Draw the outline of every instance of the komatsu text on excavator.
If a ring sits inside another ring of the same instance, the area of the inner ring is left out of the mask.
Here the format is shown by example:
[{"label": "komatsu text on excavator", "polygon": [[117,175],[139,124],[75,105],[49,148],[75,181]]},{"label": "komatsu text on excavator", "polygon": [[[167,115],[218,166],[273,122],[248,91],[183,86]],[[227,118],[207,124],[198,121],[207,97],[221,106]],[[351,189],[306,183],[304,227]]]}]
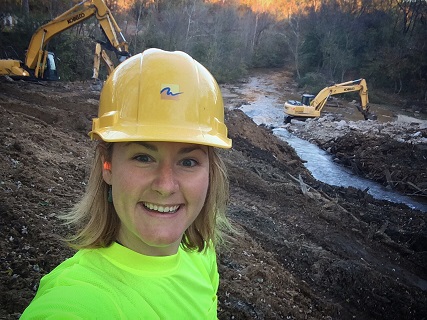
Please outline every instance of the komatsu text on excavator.
[{"label": "komatsu text on excavator", "polygon": [[59,80],[56,68],[54,53],[46,51],[46,46],[52,37],[94,16],[99,22],[104,34],[108,40],[110,46],[116,53],[120,62],[130,56],[128,49],[128,44],[121,31],[111,12],[103,0],[86,0],[81,2],[46,24],[38,28],[33,35],[26,54],[24,63],[18,60],[6,59],[0,61],[0,76],[23,77],[28,77],[43,80]]},{"label": "komatsu text on excavator", "polygon": [[369,112],[368,90],[365,78],[332,85],[323,89],[315,96],[310,94],[303,94],[301,102],[293,100],[287,101],[284,105],[285,116],[284,121],[286,123],[290,123],[293,118],[300,119],[314,118],[319,117],[322,110],[330,96],[343,93],[358,91],[360,98],[360,106],[358,106],[358,110],[363,114],[365,120],[376,120],[376,115]]}]

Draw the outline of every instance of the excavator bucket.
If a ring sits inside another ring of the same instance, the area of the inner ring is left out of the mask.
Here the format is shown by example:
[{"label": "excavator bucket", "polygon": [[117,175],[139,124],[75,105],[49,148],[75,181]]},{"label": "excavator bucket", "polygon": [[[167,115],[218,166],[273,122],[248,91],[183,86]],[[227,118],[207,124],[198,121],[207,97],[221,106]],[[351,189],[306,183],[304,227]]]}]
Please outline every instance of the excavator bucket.
[{"label": "excavator bucket", "polygon": [[358,110],[363,114],[365,120],[377,120],[377,115],[375,113],[371,113],[369,110],[369,106],[368,105],[364,111],[361,106],[357,106]]},{"label": "excavator bucket", "polygon": [[100,80],[99,75],[101,60],[104,61],[107,66],[108,75],[110,75],[115,68],[114,64],[111,59],[102,47],[100,43],[97,43],[95,49],[94,59],[93,74],[92,79],[96,80]]}]

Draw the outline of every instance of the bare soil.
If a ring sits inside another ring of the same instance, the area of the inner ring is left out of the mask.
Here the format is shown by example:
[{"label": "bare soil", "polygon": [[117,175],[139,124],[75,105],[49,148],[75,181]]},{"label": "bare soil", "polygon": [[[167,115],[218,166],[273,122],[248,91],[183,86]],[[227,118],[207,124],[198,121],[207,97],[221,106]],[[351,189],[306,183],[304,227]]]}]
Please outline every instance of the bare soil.
[{"label": "bare soil", "polygon": [[[404,205],[375,200],[365,192],[351,188],[332,187],[315,180],[292,148],[274,136],[269,129],[257,125],[235,106],[236,98],[227,100],[226,120],[233,140],[233,150],[221,151],[228,167],[231,184],[231,196],[228,214],[240,234],[230,236],[229,247],[219,252],[220,281],[218,319],[427,319],[427,218],[425,213],[411,209]],[[68,231],[56,219],[57,213],[70,207],[84,192],[94,144],[87,137],[92,117],[96,116],[99,91],[91,90],[90,83],[51,83],[42,85],[28,82],[11,82],[1,79],[0,84],[0,216],[0,285],[0,319],[17,319],[34,295],[41,277],[74,253],[58,239]],[[383,136],[370,135],[369,148],[364,149],[363,158],[377,158],[376,165],[361,167],[375,179],[376,172],[395,172],[398,165],[400,178],[422,187],[426,182],[426,144],[405,148],[397,141],[385,141]],[[356,145],[350,136],[343,136],[339,142],[325,147],[340,155],[340,159],[355,159]]]}]

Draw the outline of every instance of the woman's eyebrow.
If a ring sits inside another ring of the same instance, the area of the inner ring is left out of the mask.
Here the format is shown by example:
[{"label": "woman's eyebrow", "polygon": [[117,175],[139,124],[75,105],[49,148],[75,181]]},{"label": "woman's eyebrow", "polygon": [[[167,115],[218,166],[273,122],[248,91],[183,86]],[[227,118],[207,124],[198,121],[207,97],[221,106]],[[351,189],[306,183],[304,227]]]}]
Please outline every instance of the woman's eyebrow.
[{"label": "woman's eyebrow", "polygon": [[[184,154],[189,153],[196,150],[199,150],[206,154],[207,154],[207,151],[200,145],[198,145],[194,144],[187,147],[182,147],[184,148],[179,149],[178,153],[180,154]],[[155,145],[148,142],[138,141],[130,141],[132,142],[128,142],[124,145],[128,146],[126,145],[136,144],[146,148],[152,151],[158,151],[158,149]]]},{"label": "woman's eyebrow", "polygon": [[206,154],[207,154],[206,150],[199,145],[192,145],[194,146],[185,147],[180,149],[178,153],[181,154],[189,153],[196,150],[199,150]]},{"label": "woman's eyebrow", "polygon": [[125,145],[127,146],[132,144],[136,144],[144,147],[152,151],[158,151],[158,148],[154,145],[147,142],[137,141],[130,141],[132,142],[127,142]]}]

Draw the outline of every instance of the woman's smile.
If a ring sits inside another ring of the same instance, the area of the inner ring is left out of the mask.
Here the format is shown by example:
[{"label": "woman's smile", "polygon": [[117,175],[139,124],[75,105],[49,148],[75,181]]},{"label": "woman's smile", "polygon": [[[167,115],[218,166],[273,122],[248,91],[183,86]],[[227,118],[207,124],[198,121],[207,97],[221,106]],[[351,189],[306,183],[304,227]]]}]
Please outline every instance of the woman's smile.
[{"label": "woman's smile", "polygon": [[180,205],[159,205],[151,203],[146,202],[142,202],[142,204],[147,210],[155,212],[164,213],[176,213],[180,207]]}]

